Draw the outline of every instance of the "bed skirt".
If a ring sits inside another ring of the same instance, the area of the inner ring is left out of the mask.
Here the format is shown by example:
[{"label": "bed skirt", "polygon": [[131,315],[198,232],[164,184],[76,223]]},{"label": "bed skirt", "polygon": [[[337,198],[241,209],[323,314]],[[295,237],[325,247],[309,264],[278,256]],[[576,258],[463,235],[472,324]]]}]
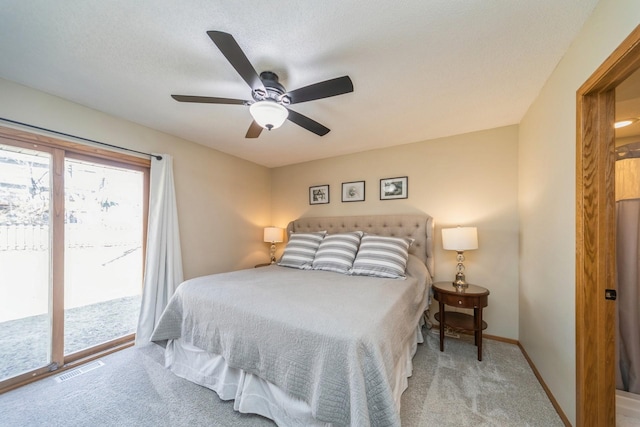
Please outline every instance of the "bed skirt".
[{"label": "bed skirt", "polygon": [[[279,426],[332,426],[332,424],[319,421],[313,417],[310,406],[305,402],[289,395],[285,390],[253,374],[228,366],[223,357],[206,351],[184,342],[180,339],[168,341],[165,352],[165,366],[178,376],[215,391],[222,400],[234,400],[234,410],[244,413],[258,414],[274,421]],[[402,393],[408,388],[408,379],[412,374],[412,359],[416,352],[418,343],[423,343],[422,328],[423,320],[415,330],[413,339],[409,341],[394,369],[392,381],[393,398],[399,414]]]}]

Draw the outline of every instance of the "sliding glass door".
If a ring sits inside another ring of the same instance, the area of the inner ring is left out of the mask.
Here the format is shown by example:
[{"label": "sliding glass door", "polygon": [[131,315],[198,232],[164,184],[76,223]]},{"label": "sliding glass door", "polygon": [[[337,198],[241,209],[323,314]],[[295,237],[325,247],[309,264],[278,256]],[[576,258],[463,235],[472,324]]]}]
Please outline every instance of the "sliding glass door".
[{"label": "sliding glass door", "polygon": [[51,227],[50,223],[51,201],[51,157],[49,153],[4,145],[0,145],[0,375],[0,381],[30,371],[47,366],[51,363],[51,349],[52,327],[50,305],[50,254]]},{"label": "sliding glass door", "polygon": [[123,154],[111,160],[104,153],[94,156],[61,146],[27,143],[0,137],[0,390],[100,351],[133,340],[140,308],[144,262],[144,245],[147,209],[149,165],[123,161]]},{"label": "sliding glass door", "polygon": [[65,159],[65,225],[64,352],[68,355],[134,333],[140,309],[143,262],[142,250],[143,224],[143,172],[87,160]]}]

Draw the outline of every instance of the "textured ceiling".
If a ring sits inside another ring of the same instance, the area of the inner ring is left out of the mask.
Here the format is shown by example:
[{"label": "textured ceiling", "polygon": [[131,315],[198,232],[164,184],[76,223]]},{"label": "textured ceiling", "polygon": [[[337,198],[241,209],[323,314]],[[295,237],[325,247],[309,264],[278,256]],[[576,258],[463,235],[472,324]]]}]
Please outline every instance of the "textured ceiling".
[{"label": "textured ceiling", "polygon": [[[314,1],[116,0],[0,0],[0,77],[56,95],[74,102],[271,167],[518,123],[595,6],[598,0],[451,0],[355,1],[333,0]],[[207,29],[231,32],[257,71],[274,70],[288,90],[348,74],[354,83],[355,92],[296,105],[291,108],[327,126],[332,132],[321,138],[290,122],[253,140],[243,138],[252,119],[246,106],[177,103],[169,95],[178,94],[250,99],[250,90],[205,33]]]}]

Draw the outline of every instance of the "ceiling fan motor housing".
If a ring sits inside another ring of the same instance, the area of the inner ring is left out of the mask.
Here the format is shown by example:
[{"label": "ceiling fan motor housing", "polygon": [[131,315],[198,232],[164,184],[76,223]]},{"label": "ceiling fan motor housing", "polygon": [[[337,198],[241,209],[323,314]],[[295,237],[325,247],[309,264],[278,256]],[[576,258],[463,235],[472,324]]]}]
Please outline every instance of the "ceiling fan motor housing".
[{"label": "ceiling fan motor housing", "polygon": [[270,99],[283,105],[290,105],[290,97],[286,95],[286,91],[283,85],[279,84],[279,79],[276,73],[269,71],[264,71],[260,73],[260,78],[267,92],[265,95],[261,89],[259,89],[252,91],[252,96],[255,101]]}]

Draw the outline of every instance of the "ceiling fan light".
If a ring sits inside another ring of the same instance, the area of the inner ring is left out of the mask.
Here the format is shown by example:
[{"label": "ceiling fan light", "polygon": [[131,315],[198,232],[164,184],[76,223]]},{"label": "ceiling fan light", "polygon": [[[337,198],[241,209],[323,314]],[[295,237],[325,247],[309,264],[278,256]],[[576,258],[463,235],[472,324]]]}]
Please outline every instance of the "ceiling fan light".
[{"label": "ceiling fan light", "polygon": [[249,109],[254,121],[264,128],[269,130],[279,128],[288,117],[288,110],[283,106],[273,101],[263,100],[264,101],[259,101],[252,104]]},{"label": "ceiling fan light", "polygon": [[634,123],[639,119],[635,118],[628,118],[630,119],[626,119],[615,122],[614,126],[616,129],[628,126]]}]

